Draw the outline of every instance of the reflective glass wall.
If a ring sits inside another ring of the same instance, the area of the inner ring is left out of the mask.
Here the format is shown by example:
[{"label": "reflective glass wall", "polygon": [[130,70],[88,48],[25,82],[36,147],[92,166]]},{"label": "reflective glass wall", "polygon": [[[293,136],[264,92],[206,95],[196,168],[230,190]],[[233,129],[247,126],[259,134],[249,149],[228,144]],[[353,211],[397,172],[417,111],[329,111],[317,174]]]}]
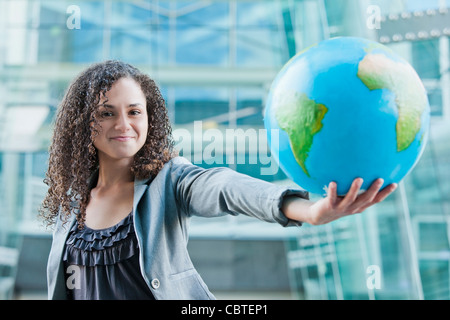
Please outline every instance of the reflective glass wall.
[{"label": "reflective glass wall", "polygon": [[[397,15],[450,8],[449,1],[290,0],[256,1],[249,0],[209,1],[111,1],[0,0],[0,248],[4,249],[0,263],[0,277],[14,279],[23,235],[50,235],[36,220],[37,209],[46,189],[43,183],[53,119],[59,102],[71,80],[89,64],[107,59],[121,59],[136,65],[156,80],[164,94],[180,154],[203,167],[224,166],[275,183],[292,184],[275,165],[262,132],[264,104],[271,83],[280,68],[296,53],[321,40],[338,36],[354,36],[379,40],[379,21]],[[450,169],[449,122],[448,34],[412,40],[392,41],[385,43],[407,59],[417,70],[428,91],[433,116],[429,143],[420,162],[396,192],[385,201],[359,216],[350,217],[323,227],[305,227],[287,230],[241,217],[219,219],[219,223],[193,219],[191,238],[207,239],[230,239],[279,240],[284,242],[292,297],[303,299],[449,299]],[[222,137],[221,147],[211,152],[212,140]],[[5,297],[11,297],[10,291],[2,289]]]}]

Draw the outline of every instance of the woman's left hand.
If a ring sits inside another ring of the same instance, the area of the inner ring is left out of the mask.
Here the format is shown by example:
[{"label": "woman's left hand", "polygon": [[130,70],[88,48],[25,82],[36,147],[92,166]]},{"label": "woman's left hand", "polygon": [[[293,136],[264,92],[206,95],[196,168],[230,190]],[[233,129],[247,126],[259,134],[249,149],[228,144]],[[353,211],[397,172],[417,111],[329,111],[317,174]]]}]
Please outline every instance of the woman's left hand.
[{"label": "woman's left hand", "polygon": [[391,184],[380,190],[384,182],[383,179],[378,179],[371,185],[369,189],[361,193],[359,192],[363,182],[362,178],[356,178],[353,182],[348,193],[343,197],[337,196],[337,186],[334,181],[329,184],[326,197],[315,202],[310,202],[306,203],[303,199],[290,197],[283,205],[282,209],[285,215],[290,219],[305,222],[312,225],[320,225],[325,224],[345,216],[362,212],[369,207],[384,200],[389,195],[397,188],[397,184]]}]

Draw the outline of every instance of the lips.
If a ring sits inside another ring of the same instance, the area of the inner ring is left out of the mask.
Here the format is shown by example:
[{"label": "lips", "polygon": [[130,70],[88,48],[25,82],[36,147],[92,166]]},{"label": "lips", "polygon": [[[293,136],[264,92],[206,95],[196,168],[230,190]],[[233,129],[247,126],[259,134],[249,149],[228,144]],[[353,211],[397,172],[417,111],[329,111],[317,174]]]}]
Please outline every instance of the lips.
[{"label": "lips", "polygon": [[115,136],[117,137],[112,137],[111,140],[122,142],[126,142],[131,140],[132,139],[134,138],[131,136]]}]

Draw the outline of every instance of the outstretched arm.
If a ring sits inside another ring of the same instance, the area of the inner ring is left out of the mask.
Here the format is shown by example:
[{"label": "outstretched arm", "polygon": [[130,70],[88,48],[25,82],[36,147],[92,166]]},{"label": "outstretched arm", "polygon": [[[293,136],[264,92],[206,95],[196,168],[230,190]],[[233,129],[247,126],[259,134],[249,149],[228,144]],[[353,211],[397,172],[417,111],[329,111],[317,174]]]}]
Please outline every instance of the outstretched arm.
[{"label": "outstretched arm", "polygon": [[363,181],[360,177],[353,181],[351,188],[345,197],[337,197],[337,186],[335,182],[330,182],[326,197],[315,202],[307,201],[297,197],[289,197],[285,198],[281,209],[285,216],[290,219],[304,222],[313,225],[322,225],[351,214],[360,213],[369,207],[377,203],[382,201],[397,188],[397,184],[392,184],[381,190],[380,189],[383,184],[383,179],[377,179],[368,190],[360,194],[359,193]]}]

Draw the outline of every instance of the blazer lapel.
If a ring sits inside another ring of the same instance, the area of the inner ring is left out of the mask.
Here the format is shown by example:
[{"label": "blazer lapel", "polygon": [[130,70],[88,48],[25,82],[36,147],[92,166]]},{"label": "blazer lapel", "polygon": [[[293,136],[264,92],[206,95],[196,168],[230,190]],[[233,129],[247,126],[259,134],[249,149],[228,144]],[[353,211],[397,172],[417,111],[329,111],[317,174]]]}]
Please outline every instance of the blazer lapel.
[{"label": "blazer lapel", "polygon": [[134,187],[133,209],[134,212],[136,212],[136,208],[145,191],[148,187],[149,179],[146,179],[142,180],[135,180]]},{"label": "blazer lapel", "polygon": [[48,288],[49,298],[52,299],[66,299],[66,292],[65,279],[64,275],[65,271],[63,267],[63,263],[62,259],[66,242],[67,237],[70,230],[74,223],[77,223],[74,215],[73,214],[64,226],[63,223],[58,217],[57,225],[55,230],[53,234],[52,247],[49,256],[47,268],[47,272],[49,276]]}]

